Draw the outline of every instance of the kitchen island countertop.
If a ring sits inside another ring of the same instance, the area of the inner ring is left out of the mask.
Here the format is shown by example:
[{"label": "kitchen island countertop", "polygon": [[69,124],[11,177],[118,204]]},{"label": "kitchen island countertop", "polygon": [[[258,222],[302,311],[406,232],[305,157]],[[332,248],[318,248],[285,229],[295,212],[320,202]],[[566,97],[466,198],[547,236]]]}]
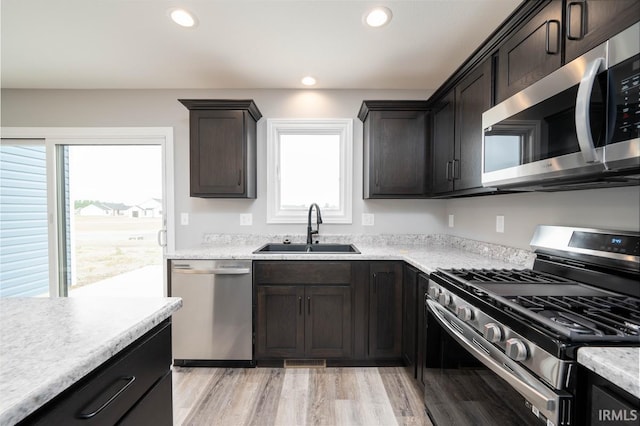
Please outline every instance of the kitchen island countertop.
[{"label": "kitchen island countertop", "polygon": [[182,305],[182,299],[176,298],[2,298],[0,305],[0,425],[17,423],[42,406],[167,318]]}]

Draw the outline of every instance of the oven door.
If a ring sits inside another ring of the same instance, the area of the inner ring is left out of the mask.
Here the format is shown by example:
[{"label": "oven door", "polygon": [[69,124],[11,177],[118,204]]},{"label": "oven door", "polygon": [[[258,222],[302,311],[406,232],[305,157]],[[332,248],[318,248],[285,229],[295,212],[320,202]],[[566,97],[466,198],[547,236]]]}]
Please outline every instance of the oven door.
[{"label": "oven door", "polygon": [[423,377],[425,384],[425,404],[432,421],[438,426],[453,425],[542,425],[571,425],[573,396],[565,392],[552,390],[533,375],[515,362],[450,312],[432,300],[426,299],[426,319],[427,353]]}]

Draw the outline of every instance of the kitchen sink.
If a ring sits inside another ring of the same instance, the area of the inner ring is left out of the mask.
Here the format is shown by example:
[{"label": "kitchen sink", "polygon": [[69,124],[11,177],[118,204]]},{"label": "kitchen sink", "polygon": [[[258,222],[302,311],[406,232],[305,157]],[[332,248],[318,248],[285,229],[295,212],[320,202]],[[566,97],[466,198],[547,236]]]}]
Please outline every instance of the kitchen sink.
[{"label": "kitchen sink", "polygon": [[359,250],[353,244],[314,244],[292,243],[288,244],[280,243],[269,243],[252,252],[255,253],[271,253],[275,254],[290,253],[329,253],[360,254]]}]

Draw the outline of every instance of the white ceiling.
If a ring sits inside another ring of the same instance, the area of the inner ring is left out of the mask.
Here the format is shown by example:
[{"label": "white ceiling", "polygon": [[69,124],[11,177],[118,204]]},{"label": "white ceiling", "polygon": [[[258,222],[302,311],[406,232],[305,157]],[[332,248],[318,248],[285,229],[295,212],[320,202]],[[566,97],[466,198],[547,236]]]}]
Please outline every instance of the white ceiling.
[{"label": "white ceiling", "polygon": [[[520,0],[387,0],[375,1],[353,0],[62,0],[1,0],[1,87],[5,88],[204,89],[232,88],[255,89],[301,88],[300,78],[308,74],[315,76],[321,89],[436,89],[458,67],[519,4]],[[393,19],[388,25],[377,29],[364,27],[362,17],[367,9],[384,4],[393,11]],[[196,14],[200,24],[194,29],[181,28],[168,19],[167,9],[177,6],[185,7]]]}]

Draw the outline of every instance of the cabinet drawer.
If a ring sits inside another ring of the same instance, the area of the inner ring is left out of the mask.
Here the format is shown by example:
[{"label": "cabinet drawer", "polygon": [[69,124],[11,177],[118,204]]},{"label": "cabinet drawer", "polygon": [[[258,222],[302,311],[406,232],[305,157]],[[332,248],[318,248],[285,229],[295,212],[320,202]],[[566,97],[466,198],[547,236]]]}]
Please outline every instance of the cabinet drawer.
[{"label": "cabinet drawer", "polygon": [[171,323],[167,321],[158,326],[125,349],[111,360],[96,369],[25,420],[22,424],[40,424],[44,425],[59,424],[71,425],[75,424],[96,425],[115,424],[138,402],[151,387],[169,371],[171,362]]},{"label": "cabinet drawer", "polygon": [[265,261],[263,262],[254,262],[254,274],[257,284],[314,284],[318,283],[327,284],[340,284],[349,285],[351,282],[351,262],[313,261]]},{"label": "cabinet drawer", "polygon": [[172,374],[169,370],[165,375],[145,396],[119,423],[119,426],[138,426],[142,425],[169,426],[173,425],[172,394]]}]

